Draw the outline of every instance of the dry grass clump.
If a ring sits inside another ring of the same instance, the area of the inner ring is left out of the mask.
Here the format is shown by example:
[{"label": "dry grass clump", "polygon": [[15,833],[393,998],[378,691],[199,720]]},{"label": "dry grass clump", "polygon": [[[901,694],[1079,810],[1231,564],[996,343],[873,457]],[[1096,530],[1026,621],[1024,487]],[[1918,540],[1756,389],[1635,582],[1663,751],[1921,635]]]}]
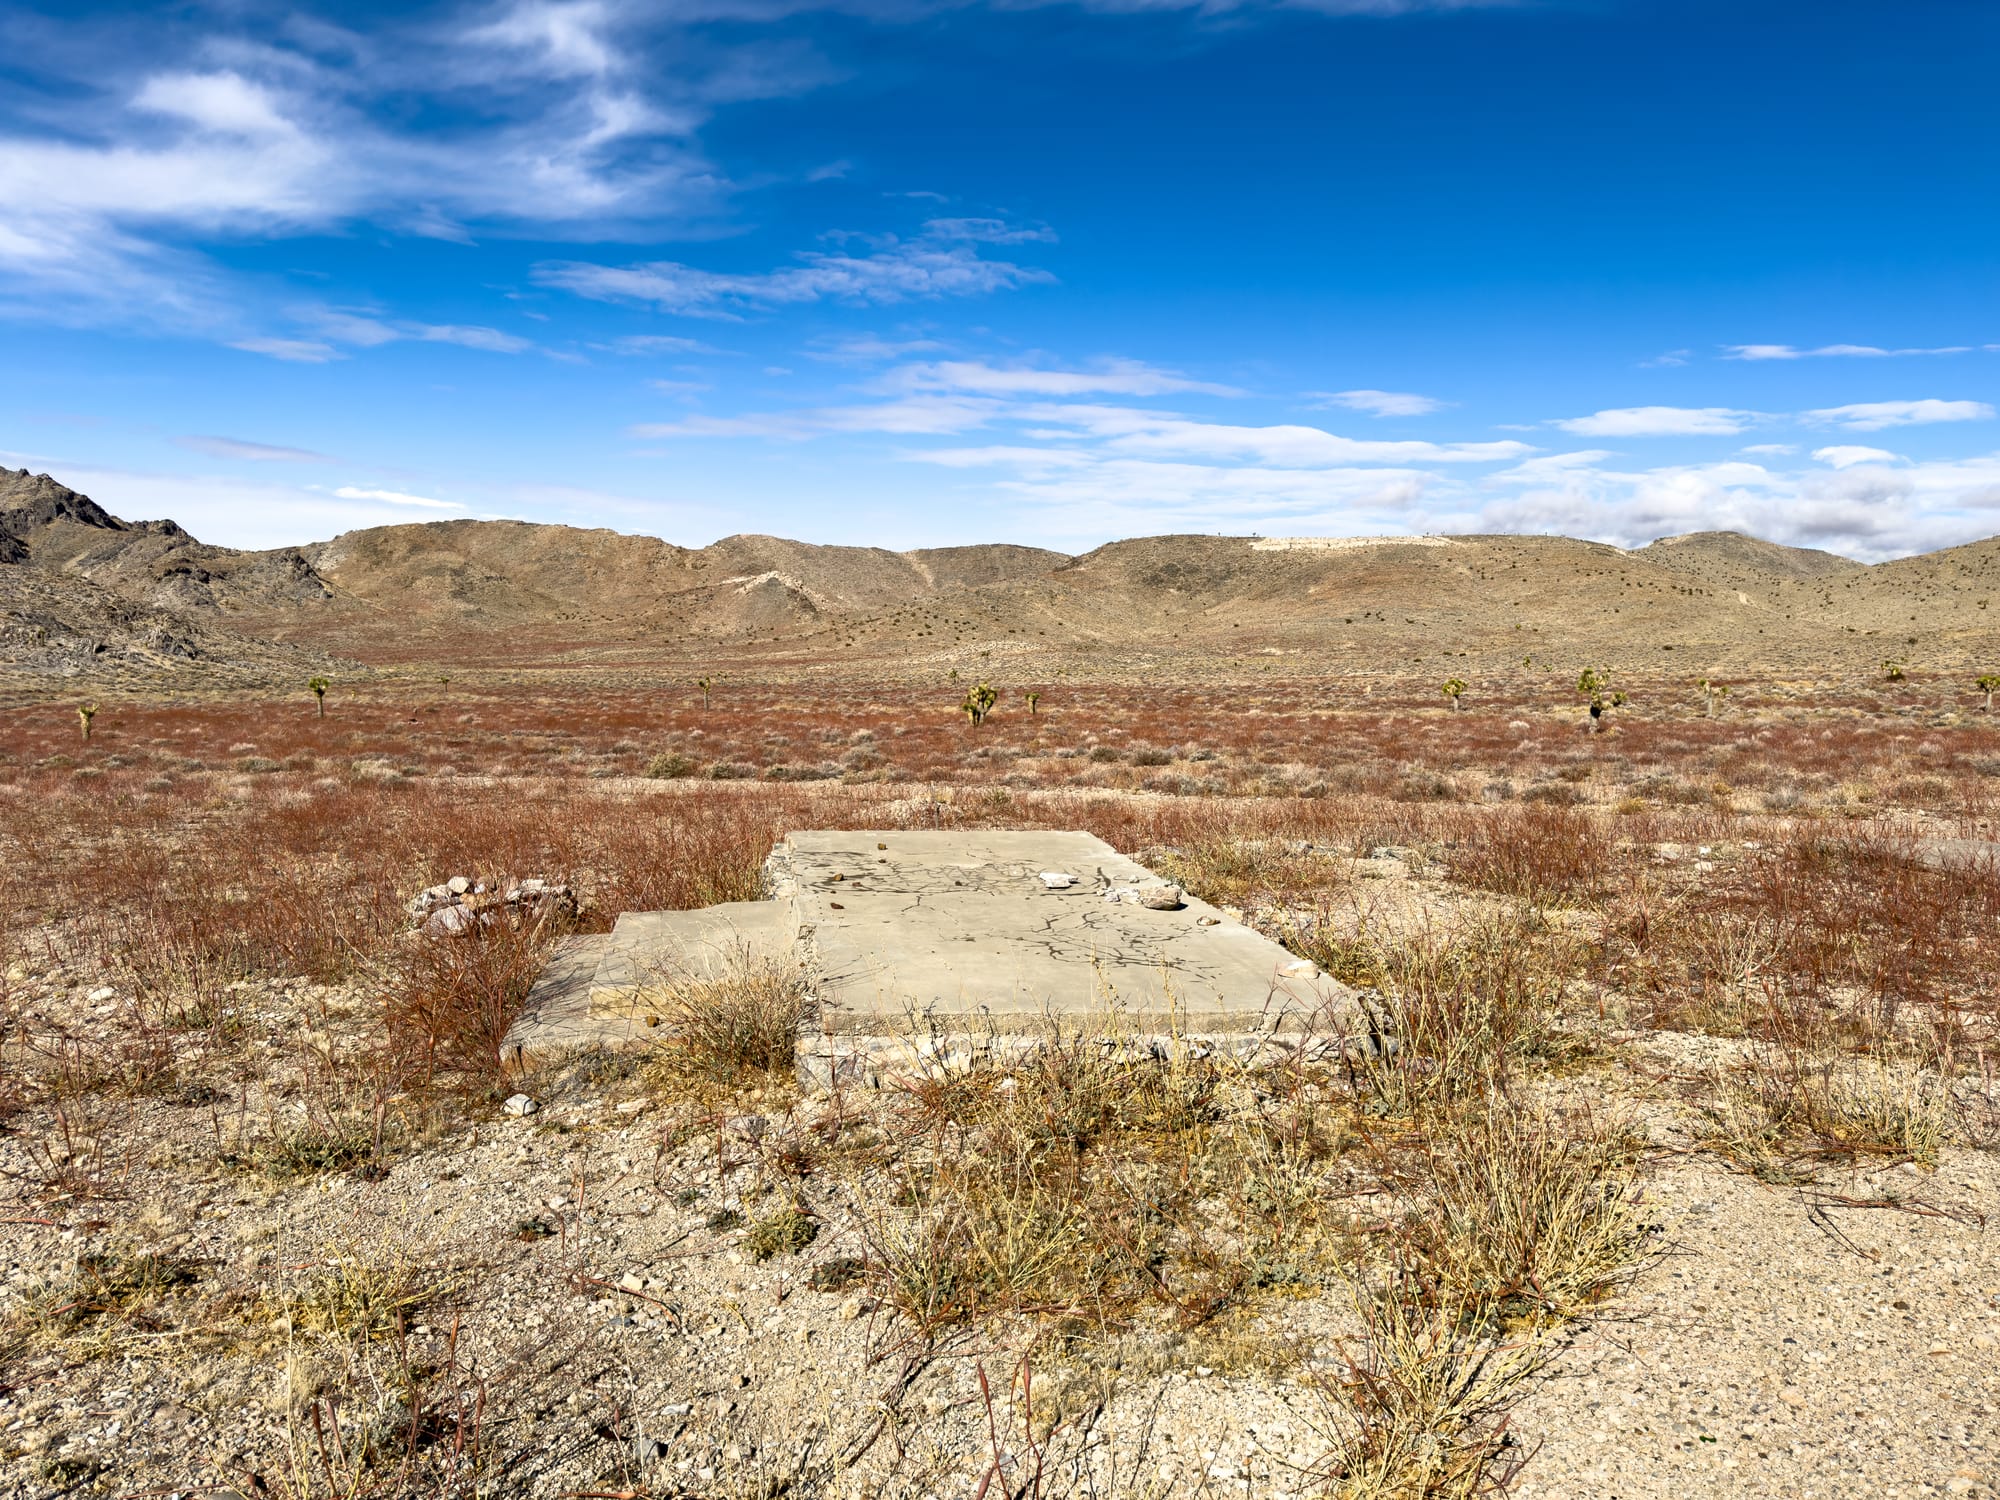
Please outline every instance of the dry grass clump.
[{"label": "dry grass clump", "polygon": [[807,1002],[805,980],[792,957],[758,955],[745,949],[730,955],[714,974],[671,974],[658,976],[643,987],[638,1007],[659,1020],[659,1036],[652,1053],[653,1072],[664,1080],[734,1086],[765,1083],[792,1086],[797,1044]]},{"label": "dry grass clump", "polygon": [[1764,1047],[1740,1068],[1717,1075],[1702,1109],[1704,1144],[1766,1180],[1786,1182],[1810,1179],[1819,1163],[1869,1157],[1910,1160],[1927,1167],[1936,1166],[1941,1149],[1958,1134],[1958,1104],[1947,1079],[1907,1058],[1828,1051],[1815,1054],[1787,1047]]},{"label": "dry grass clump", "polygon": [[1540,1326],[1571,1318],[1628,1282],[1643,1257],[1646,1234],[1632,1202],[1638,1160],[1629,1130],[1586,1116],[1522,1108],[1494,1099],[1430,1130],[1405,1238],[1410,1278],[1442,1305],[1481,1306],[1512,1326]]},{"label": "dry grass clump", "polygon": [[1508,1414],[1526,1385],[1545,1369],[1558,1350],[1547,1339],[1480,1332],[1495,1326],[1491,1308],[1476,1301],[1429,1306],[1398,1297],[1357,1290],[1356,1300],[1364,1331],[1342,1370],[1320,1381],[1335,1451],[1318,1479],[1338,1500],[1468,1500],[1475,1495],[1503,1492],[1529,1457],[1508,1432]]},{"label": "dry grass clump", "polygon": [[1348,1222],[1329,1188],[1349,1135],[1253,1084],[1241,1068],[1178,1046],[1151,1055],[1115,1033],[1052,1032],[1009,1064],[909,1084],[891,1126],[890,1192],[877,1195],[867,1214],[873,1269],[887,1301],[923,1330],[1006,1315],[1033,1315],[1068,1333],[1102,1333],[1128,1326],[1148,1308],[1184,1328],[1202,1324],[1262,1287],[1319,1282],[1327,1274]]},{"label": "dry grass clump", "polygon": [[303,1285],[282,1299],[277,1316],[286,1332],[327,1335],[352,1343],[367,1342],[399,1334],[415,1313],[445,1297],[460,1284],[457,1275],[428,1266],[398,1248],[385,1254],[350,1250],[329,1255]]},{"label": "dry grass clump", "polygon": [[126,1246],[78,1255],[73,1277],[48,1289],[30,1305],[29,1318],[45,1332],[65,1338],[86,1330],[97,1331],[114,1324],[121,1331],[152,1332],[164,1326],[156,1311],[163,1302],[199,1284],[202,1278],[201,1264],[180,1254],[159,1249]]},{"label": "dry grass clump", "polygon": [[1430,924],[1407,936],[1342,938],[1330,920],[1288,938],[1288,944],[1345,982],[1363,987],[1363,1002],[1372,1010],[1375,1032],[1393,1044],[1363,1056],[1358,1067],[1380,1110],[1393,1115],[1414,1115],[1431,1104],[1480,1092],[1504,1080],[1525,1061],[1568,1062],[1589,1053],[1590,1033],[1565,1005],[1569,987],[1585,960],[1584,943],[1563,928],[1552,927],[1532,912],[1504,912],[1467,918],[1450,929]]},{"label": "dry grass clump", "polygon": [[902,1123],[907,1140],[894,1166],[895,1196],[871,1215],[870,1231],[886,1297],[922,1330],[1004,1313],[1033,1313],[1095,1328],[1121,1323],[1163,1284],[1152,1268],[1175,1249],[1170,1213],[1186,1205],[1188,1184],[1159,1148],[1177,1135],[1172,1122],[1200,1117],[1206,1081],[1198,1071],[1152,1061],[1124,1065],[1096,1036],[1056,1033],[1025,1055],[1019,1067],[918,1080],[907,1094]]},{"label": "dry grass clump", "polygon": [[1346,862],[1329,851],[1276,838],[1255,839],[1216,836],[1157,852],[1157,857],[1146,859],[1161,875],[1210,903],[1246,909],[1262,903],[1290,901],[1308,893],[1321,899],[1351,882]]}]

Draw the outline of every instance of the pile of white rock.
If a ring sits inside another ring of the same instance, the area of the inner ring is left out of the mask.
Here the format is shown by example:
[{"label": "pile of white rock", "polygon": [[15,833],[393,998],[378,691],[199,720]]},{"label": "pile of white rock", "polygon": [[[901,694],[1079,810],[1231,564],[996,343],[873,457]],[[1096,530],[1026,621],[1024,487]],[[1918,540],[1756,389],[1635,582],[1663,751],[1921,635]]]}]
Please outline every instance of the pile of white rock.
[{"label": "pile of white rock", "polygon": [[575,915],[579,905],[571,886],[541,878],[484,880],[458,875],[422,891],[408,904],[412,925],[429,936],[455,936],[469,934],[476,926],[493,921],[503,914],[540,918],[558,914]]}]

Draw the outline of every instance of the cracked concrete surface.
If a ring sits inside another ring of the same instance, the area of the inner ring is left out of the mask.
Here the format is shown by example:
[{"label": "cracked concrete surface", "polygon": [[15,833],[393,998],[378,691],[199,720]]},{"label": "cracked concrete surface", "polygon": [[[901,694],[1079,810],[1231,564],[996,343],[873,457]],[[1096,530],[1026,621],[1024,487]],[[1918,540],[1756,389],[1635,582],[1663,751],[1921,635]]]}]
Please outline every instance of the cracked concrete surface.
[{"label": "cracked concrete surface", "polygon": [[[815,1086],[872,1078],[899,1066],[963,1063],[974,1055],[1046,1035],[1052,1025],[1095,1030],[1150,1049],[1177,1040],[1245,1053],[1366,1030],[1354,992],[1232,917],[1195,898],[1163,911],[1106,897],[1164,885],[1158,876],[1093,836],[1074,832],[858,830],[794,832],[775,849],[767,873],[773,899],[686,912],[625,913],[610,934],[562,943],[502,1049],[510,1065],[523,1066],[576,1048],[642,1046],[648,1039],[646,989],[682,973],[711,978],[742,959],[795,956],[814,996],[800,1045],[800,1074]],[[1073,877],[1067,888],[1052,888],[1044,873]]]}]

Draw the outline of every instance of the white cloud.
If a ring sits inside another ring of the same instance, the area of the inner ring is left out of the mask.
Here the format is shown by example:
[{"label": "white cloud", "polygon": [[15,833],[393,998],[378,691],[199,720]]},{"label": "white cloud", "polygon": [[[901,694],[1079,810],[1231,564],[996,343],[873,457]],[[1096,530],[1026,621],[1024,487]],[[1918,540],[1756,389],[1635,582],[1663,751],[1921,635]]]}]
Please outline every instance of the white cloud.
[{"label": "white cloud", "polygon": [[258,462],[293,462],[318,463],[334,461],[329,456],[309,450],[246,441],[217,436],[197,436],[174,438],[179,446],[217,458]]},{"label": "white cloud", "polygon": [[339,308],[313,307],[294,309],[291,315],[326,340],[369,349],[400,341],[441,343],[496,353],[519,353],[534,347],[532,341],[493,328],[474,325],[436,325],[410,320],[387,321],[374,315]]},{"label": "white cloud", "polygon": [[451,325],[414,325],[414,331],[407,335],[421,341],[443,343],[487,352],[518,353],[533,347],[530,340],[487,327]]},{"label": "white cloud", "polygon": [[938,352],[948,347],[942,342],[931,338],[915,338],[900,340],[884,339],[870,333],[836,340],[804,351],[809,358],[825,362],[851,364],[881,363],[906,358],[911,355]]},{"label": "white cloud", "polygon": [[461,502],[441,500],[383,489],[343,486],[332,492],[339,499],[362,501],[375,501],[390,505],[449,510],[461,510],[465,508]]},{"label": "white cloud", "polygon": [[907,436],[956,434],[984,426],[1004,411],[1004,403],[990,398],[940,394],[919,394],[892,401],[837,407],[808,408],[785,412],[740,414],[735,416],[692,416],[676,422],[639,424],[629,429],[630,435],[644,439],[693,438],[755,438],[799,440],[830,434],[876,433]]},{"label": "white cloud", "polygon": [[[672,49],[679,22],[605,0],[540,3],[490,4],[473,24],[400,15],[351,31],[296,20],[278,43],[251,35],[253,7],[200,8],[207,30],[136,12],[116,20],[93,18],[40,34],[50,61],[69,51],[96,61],[58,81],[75,96],[61,112],[0,112],[0,199],[8,208],[0,239],[0,308],[12,316],[201,334],[229,344],[275,338],[262,323],[264,287],[195,251],[194,244],[337,231],[368,222],[395,232],[468,241],[474,227],[501,233],[624,235],[648,226],[685,226],[710,216],[732,188],[694,146],[691,135],[720,100],[802,91],[824,76],[823,66],[755,39]],[[18,54],[10,60],[27,70],[46,59]]]},{"label": "white cloud", "polygon": [[254,337],[232,341],[228,347],[289,362],[308,363],[323,363],[346,357],[340,351],[321,341],[263,337]]},{"label": "white cloud", "polygon": [[1950,355],[1970,352],[1971,346],[1954,346],[1923,348],[1889,348],[1851,344],[1834,344],[1807,349],[1781,344],[1726,345],[1724,359],[1743,361],[1785,361],[1815,358],[1883,358]]},{"label": "white cloud", "polygon": [[148,79],[132,102],[136,109],[178,117],[205,131],[237,136],[295,136],[297,127],[281,113],[274,93],[234,72],[198,74],[161,74]]},{"label": "white cloud", "polygon": [[1368,389],[1357,389],[1338,392],[1313,392],[1316,405],[1360,411],[1380,417],[1397,417],[1420,416],[1443,410],[1449,403],[1424,395]]},{"label": "white cloud", "polygon": [[1833,445],[1814,450],[1811,456],[1814,460],[1838,469],[1844,469],[1867,463],[1887,463],[1897,461],[1898,455],[1882,449],[1859,445]]},{"label": "white cloud", "polygon": [[1243,394],[1231,387],[1192,379],[1133,360],[1109,360],[1094,370],[1060,370],[1026,366],[998,367],[978,361],[942,361],[907,365],[883,377],[877,384],[883,390],[946,390],[1005,396],[1039,395],[1061,397],[1104,394],[1142,397],[1178,393],[1201,393],[1226,396]]},{"label": "white cloud", "polygon": [[663,335],[630,335],[591,347],[626,356],[652,356],[674,354],[716,355],[725,352],[700,341],[689,338]]},{"label": "white cloud", "polygon": [[1842,427],[1854,431],[1877,431],[1893,427],[1951,422],[1991,420],[1995,415],[1995,408],[1984,401],[1924,399],[1920,400],[1859,403],[1810,411],[1803,414],[1806,420]]},{"label": "white cloud", "polygon": [[1206,422],[1166,413],[1128,408],[1047,405],[1027,408],[1018,413],[1025,420],[1044,423],[1058,430],[1076,428],[1118,453],[1165,457],[1237,458],[1264,465],[1310,468],[1363,464],[1401,464],[1419,462],[1488,463],[1520,459],[1533,451],[1529,445],[1513,440],[1478,443],[1447,443],[1353,439],[1313,427],[1294,424],[1255,426]]},{"label": "white cloud", "polygon": [[1755,413],[1724,408],[1687,408],[1664,406],[1647,406],[1600,411],[1590,416],[1555,421],[1552,425],[1576,435],[1602,437],[1734,435],[1756,418]]},{"label": "white cloud", "polygon": [[1745,454],[1764,456],[1787,456],[1795,453],[1799,450],[1797,444],[1775,443],[1747,445],[1739,451]]},{"label": "white cloud", "polygon": [[889,235],[874,253],[860,256],[828,251],[800,252],[801,264],[761,273],[719,273],[674,262],[652,262],[620,267],[584,262],[548,262],[535,268],[536,281],[595,300],[639,303],[684,316],[737,319],[753,311],[825,301],[880,305],[953,296],[975,296],[1055,280],[1046,270],[981,258],[976,243],[959,232],[964,220],[933,220],[918,237],[905,241]]},{"label": "white cloud", "polygon": [[1054,243],[1058,237],[1048,226],[1020,226],[995,218],[962,218],[937,218],[927,222],[925,231],[938,238],[997,244]]},{"label": "white cloud", "polygon": [[518,51],[531,57],[553,76],[601,77],[613,70],[614,50],[605,35],[609,20],[605,5],[598,0],[569,0],[565,3],[547,3],[543,0],[523,0],[489,23],[470,32],[471,42]]}]

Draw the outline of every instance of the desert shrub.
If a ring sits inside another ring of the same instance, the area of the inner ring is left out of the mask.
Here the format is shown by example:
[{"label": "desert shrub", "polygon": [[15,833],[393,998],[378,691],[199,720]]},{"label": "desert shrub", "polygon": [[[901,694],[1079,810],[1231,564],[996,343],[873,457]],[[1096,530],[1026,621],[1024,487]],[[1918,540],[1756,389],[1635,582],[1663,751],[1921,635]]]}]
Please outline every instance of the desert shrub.
[{"label": "desert shrub", "polygon": [[1446,855],[1446,863],[1452,878],[1464,884],[1499,892],[1540,905],[1584,897],[1599,890],[1609,871],[1611,848],[1608,835],[1590,815],[1560,807],[1533,806],[1493,811],[1468,831],[1468,836]]},{"label": "desert shrub", "polygon": [[1446,776],[1430,771],[1412,771],[1404,775],[1393,787],[1390,794],[1396,801],[1413,802],[1455,800],[1456,788]]},{"label": "desert shrub", "polygon": [[766,770],[764,779],[776,782],[800,782],[839,779],[843,769],[835,763],[826,762],[811,765],[801,764],[777,764]]},{"label": "desert shrub", "polygon": [[1522,794],[1522,801],[1544,805],[1566,807],[1579,805],[1586,799],[1575,785],[1561,781],[1544,781],[1532,784]]},{"label": "desert shrub", "polygon": [[416,934],[395,965],[382,1000],[390,1045],[404,1067],[427,1079],[442,1071],[483,1079],[498,1074],[501,1042],[517,1017],[562,928],[558,923],[515,918],[503,910],[491,921],[456,935]]},{"label": "desert shrub", "polygon": [[698,769],[697,762],[678,751],[667,751],[654,756],[648,763],[645,774],[652,779],[678,779],[693,776]]}]

